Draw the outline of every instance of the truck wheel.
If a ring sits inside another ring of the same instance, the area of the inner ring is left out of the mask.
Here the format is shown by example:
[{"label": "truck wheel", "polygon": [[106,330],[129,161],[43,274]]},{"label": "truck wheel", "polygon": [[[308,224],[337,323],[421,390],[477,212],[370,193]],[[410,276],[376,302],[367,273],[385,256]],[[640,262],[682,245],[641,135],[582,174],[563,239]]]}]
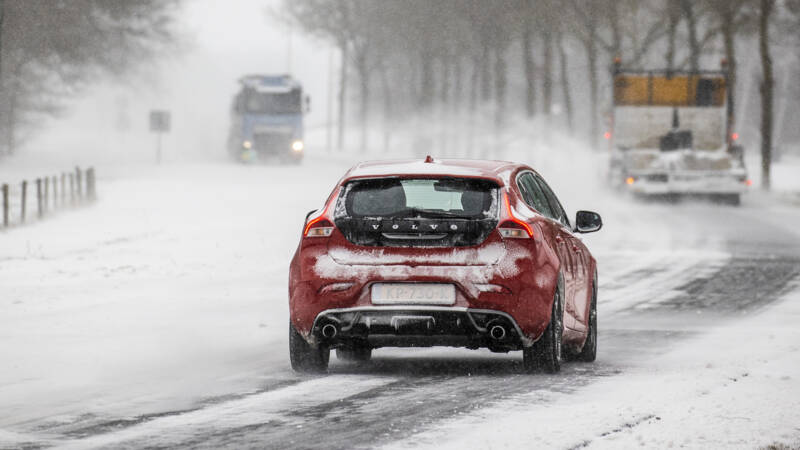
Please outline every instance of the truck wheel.
[{"label": "truck wheel", "polygon": [[541,370],[547,373],[558,373],[561,365],[562,355],[563,321],[563,301],[559,287],[556,291],[553,303],[551,318],[549,325],[538,341],[531,347],[523,349],[523,365],[526,372],[533,372],[537,370]]},{"label": "truck wheel", "polygon": [[329,348],[322,346],[311,346],[296,330],[290,323],[289,328],[289,347],[291,367],[294,371],[304,373],[320,373],[326,371],[329,362],[330,352]]},{"label": "truck wheel", "polygon": [[338,359],[345,361],[361,363],[367,362],[371,359],[371,355],[372,349],[367,347],[359,347],[355,348],[336,348],[336,355]]}]

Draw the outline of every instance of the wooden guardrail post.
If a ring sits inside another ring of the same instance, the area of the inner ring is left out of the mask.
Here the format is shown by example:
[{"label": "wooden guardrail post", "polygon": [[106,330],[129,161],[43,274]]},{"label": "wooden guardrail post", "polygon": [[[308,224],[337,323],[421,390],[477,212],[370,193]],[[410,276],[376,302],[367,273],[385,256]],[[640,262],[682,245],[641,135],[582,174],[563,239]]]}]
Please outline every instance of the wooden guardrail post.
[{"label": "wooden guardrail post", "polygon": [[86,196],[89,201],[94,201],[96,197],[95,182],[95,171],[93,167],[91,167],[86,170]]},{"label": "wooden guardrail post", "polygon": [[21,184],[21,211],[20,209],[21,217],[21,222],[24,223],[26,214],[26,209],[27,187],[27,180],[23,180]]},{"label": "wooden guardrail post", "polygon": [[75,171],[76,175],[76,186],[77,196],[78,200],[81,200],[83,196],[82,185],[82,173],[80,168],[76,167]]},{"label": "wooden guardrail post", "polygon": [[58,193],[58,187],[56,175],[51,177],[52,191],[52,203],[53,209],[57,209],[56,208],[59,202],[57,201],[59,200]]},{"label": "wooden guardrail post", "polygon": [[36,184],[37,211],[38,216],[40,219],[43,215],[42,198],[42,181],[40,177],[35,180]]},{"label": "wooden guardrail post", "polygon": [[3,184],[0,189],[2,192],[3,216],[3,225],[6,229],[9,224],[9,188],[8,184]]},{"label": "wooden guardrail post", "polygon": [[43,191],[43,209],[44,213],[47,213],[48,208],[49,196],[49,178],[45,176],[43,179],[44,184]]},{"label": "wooden guardrail post", "polygon": [[69,177],[70,195],[70,201],[74,206],[75,200],[75,192],[74,185],[75,187],[74,178],[74,173],[69,173]]}]

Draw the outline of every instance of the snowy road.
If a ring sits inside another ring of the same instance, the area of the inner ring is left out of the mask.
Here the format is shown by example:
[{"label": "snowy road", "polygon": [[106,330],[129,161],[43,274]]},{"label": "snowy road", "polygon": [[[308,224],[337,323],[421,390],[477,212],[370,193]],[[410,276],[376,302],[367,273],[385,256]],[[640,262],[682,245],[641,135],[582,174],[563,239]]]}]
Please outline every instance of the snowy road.
[{"label": "snowy road", "polygon": [[517,448],[535,444],[565,448],[646,445],[755,447],[772,443],[800,444],[800,263],[800,210],[757,195],[746,198],[741,209],[704,204],[646,205],[618,199],[607,193],[560,190],[569,208],[597,209],[604,217],[605,229],[584,239],[599,261],[599,355],[596,364],[568,363],[558,375],[524,375],[520,355],[453,349],[380,349],[367,366],[354,366],[331,359],[330,375],[317,377],[296,375],[288,368],[286,270],[306,211],[318,206],[347,165],[334,160],[312,159],[300,167],[194,166],[100,172],[98,204],[0,235],[0,447],[135,448],[141,447],[272,448],[436,447]]}]

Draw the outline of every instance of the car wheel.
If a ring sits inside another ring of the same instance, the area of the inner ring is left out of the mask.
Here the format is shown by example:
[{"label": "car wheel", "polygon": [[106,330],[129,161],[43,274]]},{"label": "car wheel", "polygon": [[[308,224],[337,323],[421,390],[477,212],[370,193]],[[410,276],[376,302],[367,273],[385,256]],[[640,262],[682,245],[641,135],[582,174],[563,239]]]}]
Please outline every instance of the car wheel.
[{"label": "car wheel", "polygon": [[336,355],[338,359],[345,361],[361,363],[369,361],[371,358],[372,349],[367,347],[359,347],[355,348],[336,348]]},{"label": "car wheel", "polygon": [[330,354],[330,348],[323,346],[312,346],[302,337],[290,323],[289,328],[289,341],[290,361],[293,370],[304,373],[317,373],[324,372],[328,366]]},{"label": "car wheel", "polygon": [[582,350],[573,357],[574,360],[588,362],[592,362],[596,360],[597,342],[597,292],[596,281],[594,281],[592,287],[592,298],[590,308],[588,330],[586,339],[583,346]]},{"label": "car wheel", "polygon": [[535,342],[533,346],[523,349],[523,364],[526,371],[530,372],[541,370],[547,373],[557,373],[560,369],[562,357],[563,313],[563,302],[560,287],[556,292],[553,303],[551,318],[549,325],[539,340]]}]

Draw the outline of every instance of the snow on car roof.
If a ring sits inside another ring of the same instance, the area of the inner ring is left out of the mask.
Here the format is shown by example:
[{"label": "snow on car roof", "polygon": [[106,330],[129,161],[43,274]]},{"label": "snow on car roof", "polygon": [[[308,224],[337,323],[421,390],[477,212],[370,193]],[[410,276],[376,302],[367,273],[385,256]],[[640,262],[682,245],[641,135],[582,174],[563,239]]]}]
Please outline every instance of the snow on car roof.
[{"label": "snow on car roof", "polygon": [[383,160],[362,162],[352,167],[343,177],[343,181],[361,178],[370,178],[392,176],[452,176],[482,178],[494,180],[501,186],[507,184],[511,172],[522,165],[506,161],[455,159],[434,159],[429,157],[428,159]]}]

